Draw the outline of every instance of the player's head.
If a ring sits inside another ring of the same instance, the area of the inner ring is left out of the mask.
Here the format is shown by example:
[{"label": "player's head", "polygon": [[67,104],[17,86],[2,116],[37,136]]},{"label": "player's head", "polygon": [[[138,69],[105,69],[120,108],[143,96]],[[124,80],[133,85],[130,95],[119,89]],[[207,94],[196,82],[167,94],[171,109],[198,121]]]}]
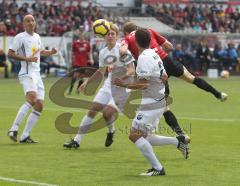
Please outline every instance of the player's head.
[{"label": "player's head", "polygon": [[24,15],[23,21],[23,25],[26,32],[30,33],[30,34],[34,32],[36,24],[34,17],[30,14],[29,14],[25,16]]},{"label": "player's head", "polygon": [[137,30],[138,28],[136,24],[132,22],[127,22],[123,25],[123,29],[124,35],[128,35],[129,34],[133,31]]},{"label": "player's head", "polygon": [[84,41],[86,38],[86,34],[83,30],[83,32],[80,32],[79,35],[79,39],[80,41]]},{"label": "player's head", "polygon": [[139,28],[136,32],[135,34],[135,38],[138,49],[140,46],[140,48],[145,49],[149,48],[151,39],[150,33],[149,33],[148,29],[143,28]]},{"label": "player's head", "polygon": [[110,23],[110,29],[108,33],[105,37],[105,39],[107,43],[107,44],[114,45],[115,45],[115,44],[117,41],[119,32],[119,28],[116,24],[112,23]]}]

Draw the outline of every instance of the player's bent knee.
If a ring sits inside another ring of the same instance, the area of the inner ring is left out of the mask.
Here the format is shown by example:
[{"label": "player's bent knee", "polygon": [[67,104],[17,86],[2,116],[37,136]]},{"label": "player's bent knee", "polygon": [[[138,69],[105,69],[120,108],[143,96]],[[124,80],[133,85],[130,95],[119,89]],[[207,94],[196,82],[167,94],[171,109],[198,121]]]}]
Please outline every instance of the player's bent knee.
[{"label": "player's bent knee", "polygon": [[182,76],[181,75],[181,79],[182,79],[189,83],[193,83],[193,82],[195,78],[194,74],[193,76],[184,66],[184,72]]},{"label": "player's bent knee", "polygon": [[131,132],[129,136],[129,140],[133,142],[134,143],[140,138],[143,136],[139,133],[137,132]]},{"label": "player's bent knee", "polygon": [[38,111],[38,112],[42,112],[43,108],[43,101],[41,100],[37,100],[34,106],[34,109]]},{"label": "player's bent knee", "polygon": [[111,120],[115,115],[116,113],[116,111],[111,109],[112,110],[104,110],[103,115],[104,119],[107,121]]},{"label": "player's bent knee", "polygon": [[26,97],[26,101],[29,103],[33,106],[35,105],[37,100],[37,96],[35,92],[27,92]]},{"label": "player's bent knee", "polygon": [[87,117],[94,118],[96,116],[97,112],[98,111],[90,110],[89,110],[87,114],[89,116]]}]

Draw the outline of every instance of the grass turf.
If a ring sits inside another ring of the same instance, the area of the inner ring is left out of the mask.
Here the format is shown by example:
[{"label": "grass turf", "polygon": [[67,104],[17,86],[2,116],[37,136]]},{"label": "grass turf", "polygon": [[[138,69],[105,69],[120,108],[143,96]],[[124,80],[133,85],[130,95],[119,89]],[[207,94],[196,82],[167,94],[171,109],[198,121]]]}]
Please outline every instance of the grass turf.
[{"label": "grass turf", "polygon": [[[214,80],[206,79],[217,88],[229,94],[228,102],[222,103],[217,100],[211,95],[200,90],[180,80],[173,78],[170,80],[171,92],[173,99],[172,109],[178,118],[180,123],[192,138],[190,159],[184,160],[180,152],[174,147],[155,147],[154,149],[159,159],[165,167],[167,175],[163,177],[153,177],[149,178],[137,176],[140,173],[147,170],[150,166],[135,146],[128,139],[128,134],[132,121],[121,115],[116,122],[116,126],[117,132],[112,147],[108,148],[103,147],[107,129],[103,129],[93,133],[88,134],[82,143],[80,149],[74,150],[67,150],[63,149],[62,144],[69,139],[70,135],[62,134],[55,129],[54,123],[57,116],[65,111],[74,113],[72,124],[77,126],[84,114],[84,110],[77,110],[61,107],[51,102],[48,97],[48,91],[50,87],[57,79],[44,79],[46,90],[45,110],[32,133],[32,137],[41,143],[32,145],[20,144],[11,142],[6,135],[7,130],[9,129],[13,121],[19,106],[24,102],[24,98],[21,87],[16,79],[4,80],[0,79],[0,158],[0,177],[4,177],[66,186],[89,185],[165,185],[201,186],[206,185],[212,186],[229,185],[234,186],[240,184],[240,147],[239,133],[240,129],[240,100],[239,98],[240,86],[239,87],[240,77],[233,77],[227,80],[218,79]],[[166,125],[163,119],[161,119],[161,133],[168,135],[173,135]],[[12,183],[0,180],[0,185],[6,186],[19,185],[32,185],[28,184]],[[23,123],[20,128],[20,134],[23,129]]]}]

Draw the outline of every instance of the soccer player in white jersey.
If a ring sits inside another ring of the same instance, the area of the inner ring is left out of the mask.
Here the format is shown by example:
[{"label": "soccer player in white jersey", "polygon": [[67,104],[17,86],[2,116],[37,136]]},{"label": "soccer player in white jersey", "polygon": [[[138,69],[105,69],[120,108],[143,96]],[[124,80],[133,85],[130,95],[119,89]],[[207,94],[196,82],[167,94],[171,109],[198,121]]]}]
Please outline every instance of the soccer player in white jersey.
[{"label": "soccer player in white jersey", "polygon": [[[121,77],[125,75],[127,76],[134,75],[135,71],[134,60],[129,51],[128,59],[122,60],[119,55],[120,43],[117,43],[119,29],[116,25],[111,23],[109,33],[105,37],[106,44],[107,46],[100,51],[99,56],[99,70],[95,73],[87,80],[80,86],[80,91],[84,92],[87,86],[93,82],[98,78],[99,78],[99,74],[104,75],[107,68],[108,72],[108,76],[103,85],[94,98],[92,108],[88,112],[83,118],[81,122],[78,134],[69,142],[62,145],[67,148],[78,148],[85,134],[94,120],[94,118],[98,112],[103,112],[107,109],[110,113],[114,113],[118,112],[118,108],[120,111],[124,105],[124,98],[126,102],[128,93],[125,88],[119,87],[111,84],[111,78],[117,74]],[[115,120],[114,115],[111,115],[111,117],[105,116],[106,124],[109,129],[105,143],[105,146],[110,146],[113,141],[113,136],[115,129],[114,130],[113,120]],[[119,96],[114,97],[115,92]],[[122,71],[123,68],[126,71]]]},{"label": "soccer player in white jersey", "polygon": [[16,35],[9,49],[8,53],[9,57],[10,57],[21,62],[21,68],[18,76],[21,84],[23,88],[25,95],[26,101],[20,108],[15,119],[11,128],[8,132],[9,138],[17,143],[17,137],[19,126],[23,120],[27,115],[30,109],[32,109],[31,113],[28,117],[24,130],[20,138],[20,143],[35,143],[37,142],[30,138],[30,133],[37,121],[43,109],[43,103],[45,90],[42,80],[40,76],[40,55],[49,56],[54,54],[57,52],[54,48],[50,51],[44,49],[39,35],[34,32],[36,24],[34,17],[28,13],[23,20],[23,24],[25,31]]},{"label": "soccer player in white jersey", "polygon": [[164,80],[166,80],[166,72],[164,68],[161,60],[157,53],[152,49],[149,48],[151,38],[148,29],[138,29],[135,34],[136,43],[140,54],[137,63],[136,71],[137,79],[135,83],[127,83],[122,80],[123,79],[117,78],[113,80],[114,84],[119,86],[124,87],[131,89],[142,89],[142,95],[141,104],[137,111],[135,118],[133,119],[131,132],[130,133],[129,138],[137,147],[142,153],[144,157],[148,160],[152,167],[146,173],[142,173],[141,175],[150,176],[165,175],[165,171],[162,165],[159,161],[154,153],[152,146],[171,145],[175,145],[183,154],[185,158],[188,158],[189,149],[187,145],[187,141],[183,135],[180,135],[176,137],[167,137],[154,134],[154,132],[158,123],[158,118],[162,116],[166,108],[166,102],[164,93],[165,89]]}]

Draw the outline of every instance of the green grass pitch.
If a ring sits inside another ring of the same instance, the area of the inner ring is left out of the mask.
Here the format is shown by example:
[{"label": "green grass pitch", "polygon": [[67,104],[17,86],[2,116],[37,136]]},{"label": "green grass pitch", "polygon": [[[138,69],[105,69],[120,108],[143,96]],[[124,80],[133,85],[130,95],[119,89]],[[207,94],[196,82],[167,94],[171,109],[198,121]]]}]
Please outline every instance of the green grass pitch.
[{"label": "green grass pitch", "polygon": [[[175,78],[171,78],[170,83],[173,100],[172,109],[179,119],[180,124],[184,127],[191,137],[191,152],[189,160],[184,160],[181,154],[176,148],[171,146],[159,147],[154,147],[157,156],[166,169],[167,175],[162,177],[142,177],[137,174],[147,170],[150,166],[141,154],[139,150],[128,140],[128,131],[132,121],[121,115],[116,122],[116,126],[117,132],[112,147],[108,148],[104,148],[104,142],[107,130],[103,129],[87,135],[81,145],[80,149],[74,150],[64,150],[62,144],[68,140],[70,135],[62,134],[55,129],[54,123],[57,116],[65,111],[74,113],[72,124],[77,126],[84,114],[84,110],[79,110],[66,108],[56,105],[49,100],[48,95],[49,88],[57,79],[43,79],[46,86],[46,92],[45,109],[39,121],[31,134],[33,138],[39,141],[39,144],[30,145],[15,143],[9,140],[6,134],[14,119],[19,106],[24,102],[24,98],[22,88],[19,84],[17,79],[4,80],[0,79],[0,177],[11,178],[65,186],[92,185],[136,185],[140,186],[147,185],[157,185],[172,186],[176,185],[189,186],[219,186],[223,185],[230,186],[236,186],[240,184],[240,97],[240,77],[233,77],[227,80],[218,79],[214,80],[206,79],[217,88],[229,94],[229,98],[227,102],[223,103],[217,100],[211,95],[202,91],[195,87]],[[167,127],[163,119],[161,119],[161,131],[166,135],[173,135]],[[0,179],[0,186],[26,185],[30,184],[8,182]],[[20,134],[24,125],[22,124],[20,128]]]}]

